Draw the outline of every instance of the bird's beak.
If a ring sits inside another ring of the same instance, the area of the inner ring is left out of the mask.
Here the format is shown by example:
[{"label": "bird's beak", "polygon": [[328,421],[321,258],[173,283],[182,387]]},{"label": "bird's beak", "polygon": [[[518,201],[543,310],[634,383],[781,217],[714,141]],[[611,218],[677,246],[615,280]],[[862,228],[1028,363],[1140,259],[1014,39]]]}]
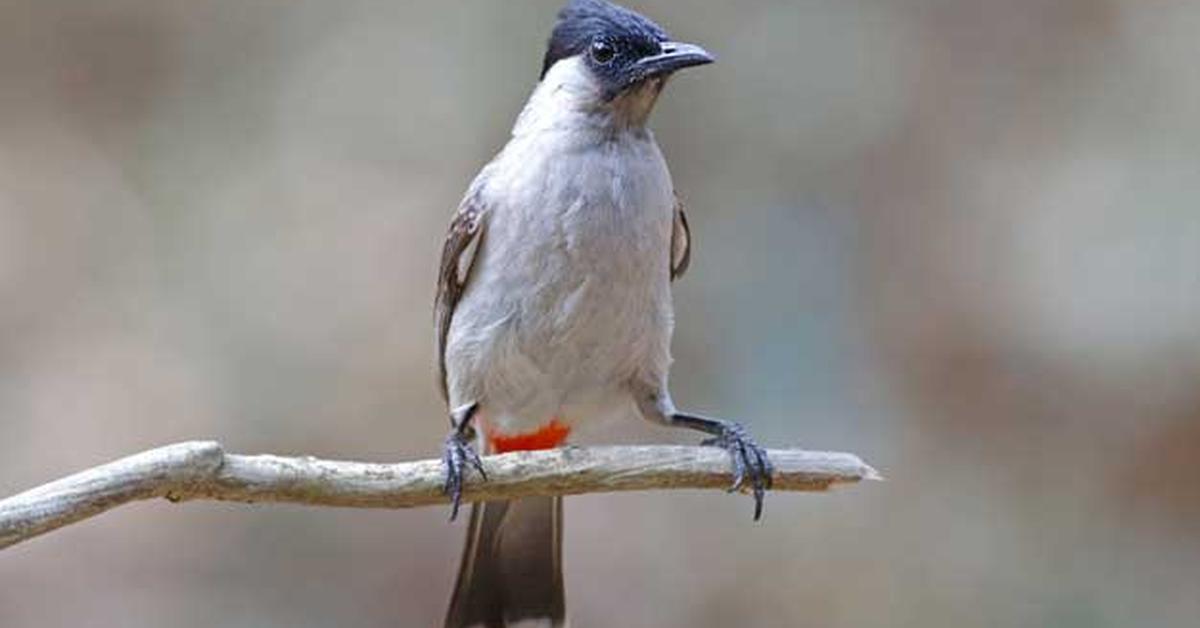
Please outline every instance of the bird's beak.
[{"label": "bird's beak", "polygon": [[637,73],[643,78],[667,75],[683,68],[708,64],[715,62],[715,57],[699,46],[693,44],[678,42],[662,42],[660,54],[642,58],[636,62]]}]

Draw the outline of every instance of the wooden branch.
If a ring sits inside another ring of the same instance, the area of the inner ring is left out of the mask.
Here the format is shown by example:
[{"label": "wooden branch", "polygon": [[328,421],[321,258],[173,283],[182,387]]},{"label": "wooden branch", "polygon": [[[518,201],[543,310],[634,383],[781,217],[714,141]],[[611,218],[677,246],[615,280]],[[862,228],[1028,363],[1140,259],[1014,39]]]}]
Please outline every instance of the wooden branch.
[{"label": "wooden branch", "polygon": [[[444,473],[439,460],[386,464],[320,460],[315,458],[227,454],[219,443],[200,441],[179,443],[147,451],[98,466],[0,501],[0,549],[104,512],[126,503],[160,497],[176,502],[197,499],[246,502],[278,502],[361,508],[403,508],[448,503],[442,492]],[[718,448],[677,446],[624,446],[620,447],[569,448],[488,456],[482,459],[489,479],[485,481],[470,473],[463,501],[638,490],[727,487],[731,481],[729,456]],[[872,468],[852,454],[790,450],[769,450],[774,469],[773,489],[789,491],[823,491],[835,484],[880,478]]]}]

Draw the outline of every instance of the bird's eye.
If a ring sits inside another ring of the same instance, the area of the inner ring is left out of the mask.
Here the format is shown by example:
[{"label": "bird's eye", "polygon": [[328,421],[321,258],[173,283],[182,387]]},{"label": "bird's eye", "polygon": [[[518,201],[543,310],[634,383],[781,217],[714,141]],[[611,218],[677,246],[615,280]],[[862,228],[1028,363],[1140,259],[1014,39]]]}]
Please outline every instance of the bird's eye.
[{"label": "bird's eye", "polygon": [[594,61],[600,64],[607,64],[615,57],[615,49],[611,43],[602,40],[598,40],[592,43],[590,51],[592,57]]}]

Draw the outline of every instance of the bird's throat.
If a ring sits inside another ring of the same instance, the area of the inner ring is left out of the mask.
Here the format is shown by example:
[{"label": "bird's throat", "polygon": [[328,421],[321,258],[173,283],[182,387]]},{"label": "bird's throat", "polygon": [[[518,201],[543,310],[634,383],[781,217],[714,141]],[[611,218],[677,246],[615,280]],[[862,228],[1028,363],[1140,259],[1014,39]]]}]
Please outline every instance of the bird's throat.
[{"label": "bird's throat", "polygon": [[655,105],[665,83],[666,77],[654,77],[640,82],[630,87],[612,99],[610,105],[614,126],[622,128],[631,128],[644,126]]}]

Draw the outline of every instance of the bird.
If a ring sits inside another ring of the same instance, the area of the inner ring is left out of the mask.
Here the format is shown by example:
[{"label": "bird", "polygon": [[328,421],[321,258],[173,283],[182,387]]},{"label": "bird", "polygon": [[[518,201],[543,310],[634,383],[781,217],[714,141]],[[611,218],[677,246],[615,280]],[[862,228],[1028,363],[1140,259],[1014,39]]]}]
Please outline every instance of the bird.
[{"label": "bird", "polygon": [[[543,58],[540,77],[502,149],[472,180],[449,226],[439,267],[434,313],[440,384],[451,425],[442,456],[453,521],[458,512],[464,483],[473,469],[486,482],[480,455],[561,447],[576,427],[610,418],[633,417],[707,433],[702,444],[722,447],[730,454],[734,489],[748,488],[753,494],[757,521],[773,473],[768,456],[739,423],[677,410],[668,388],[674,315],[671,284],[688,270],[692,247],[690,228],[665,160],[647,121],[668,79],[680,70],[714,63],[714,56],[698,45],[673,40],[663,28],[645,16],[604,0],[570,0],[559,12]],[[460,568],[444,623],[446,627],[527,625],[562,626],[567,621],[561,562],[563,514],[560,496],[473,503]]]}]

